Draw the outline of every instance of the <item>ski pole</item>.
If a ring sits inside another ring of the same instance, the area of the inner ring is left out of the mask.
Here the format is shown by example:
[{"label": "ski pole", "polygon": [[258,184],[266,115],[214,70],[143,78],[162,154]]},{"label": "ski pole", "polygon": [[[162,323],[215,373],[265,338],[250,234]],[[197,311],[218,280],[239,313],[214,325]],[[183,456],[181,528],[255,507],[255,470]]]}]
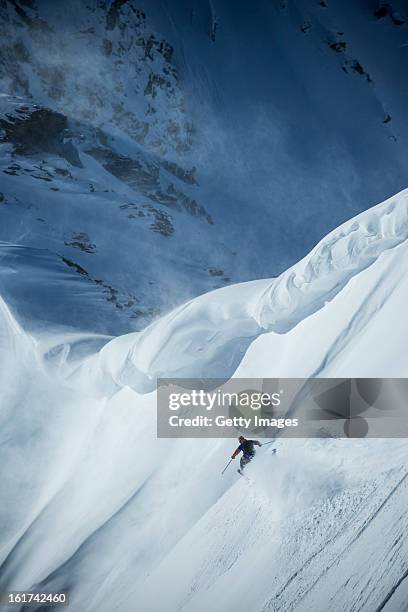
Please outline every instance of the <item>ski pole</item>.
[{"label": "ski pole", "polygon": [[226,466],[221,473],[222,475],[226,470],[228,466],[229,466],[232,461],[232,459],[230,459],[230,460],[227,464]]},{"label": "ski pole", "polygon": [[[272,443],[277,442],[274,440],[269,442],[268,442],[264,444],[262,444],[262,447]],[[273,450],[272,448],[272,453],[276,454],[277,450],[275,447]]]}]

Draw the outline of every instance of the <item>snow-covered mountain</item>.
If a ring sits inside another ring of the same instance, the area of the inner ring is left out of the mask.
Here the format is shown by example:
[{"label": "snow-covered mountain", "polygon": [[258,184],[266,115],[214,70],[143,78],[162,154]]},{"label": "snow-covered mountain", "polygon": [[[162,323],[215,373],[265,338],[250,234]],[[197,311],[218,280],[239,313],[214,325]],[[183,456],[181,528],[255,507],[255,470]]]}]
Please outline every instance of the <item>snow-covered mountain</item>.
[{"label": "snow-covered mountain", "polygon": [[261,0],[257,2],[218,0],[0,0],[0,549],[0,593],[10,589],[68,590],[73,612],[252,611],[408,611],[407,444],[405,440],[282,440],[261,450],[247,471],[252,483],[238,477],[232,466],[220,476],[235,444],[232,440],[156,438],[156,378],[161,377],[407,377],[407,241],[408,235],[407,110],[408,14],[405,0]]},{"label": "snow-covered mountain", "polygon": [[[3,266],[18,275],[18,290],[12,274],[1,272],[1,288],[21,321],[31,328],[52,325],[112,334],[143,328],[153,319],[194,296],[234,282],[277,275],[303,256],[322,236],[341,223],[406,186],[406,164],[408,91],[404,85],[407,68],[407,15],[404,0],[387,3],[304,0],[244,2],[193,0],[104,1],[100,0],[5,0],[0,6],[0,130],[2,134],[0,180],[0,235]],[[21,296],[30,295],[30,306]]]},{"label": "snow-covered mountain", "polygon": [[109,341],[99,352],[91,343],[107,341],[90,335],[51,333],[28,335],[18,324],[5,303],[1,302],[2,483],[7,493],[1,507],[1,588],[69,590],[73,610],[129,610],[157,611],[165,609],[193,611],[250,609],[254,611],[291,610],[407,610],[407,443],[403,440],[278,440],[276,457],[265,447],[248,469],[252,484],[238,477],[234,469],[220,474],[234,443],[230,440],[156,439],[155,396],[147,382],[159,374],[212,376],[215,362],[219,375],[252,376],[407,376],[406,327],[407,276],[405,267],[408,232],[408,191],[403,192],[335,229],[302,260],[276,279],[233,285],[195,299],[142,331]]}]

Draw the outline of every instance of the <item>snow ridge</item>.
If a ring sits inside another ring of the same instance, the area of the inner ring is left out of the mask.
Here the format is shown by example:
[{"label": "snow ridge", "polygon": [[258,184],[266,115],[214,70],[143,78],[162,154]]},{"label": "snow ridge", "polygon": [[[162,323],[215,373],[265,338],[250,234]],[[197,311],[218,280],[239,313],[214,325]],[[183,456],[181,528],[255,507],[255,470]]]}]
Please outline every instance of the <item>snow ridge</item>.
[{"label": "snow ridge", "polygon": [[157,377],[207,377],[232,376],[249,346],[257,337],[266,332],[287,333],[301,321],[321,309],[343,289],[351,279],[375,263],[384,252],[397,246],[408,239],[408,189],[400,193],[344,224],[325,237],[306,257],[276,279],[259,280],[223,288],[201,296],[176,309],[152,324],[141,333],[134,333],[114,339],[80,369],[81,376],[91,381],[92,386],[102,385],[104,393],[112,393],[122,386],[128,386],[140,392],[149,392],[154,389]]},{"label": "snow ridge", "polygon": [[408,189],[367,211],[336,229],[323,239],[304,259],[284,273],[267,289],[261,298],[257,318],[260,325],[269,331],[284,333],[290,330],[303,319],[322,307],[340,291],[351,278],[375,262],[385,250],[393,248],[408,238]]}]

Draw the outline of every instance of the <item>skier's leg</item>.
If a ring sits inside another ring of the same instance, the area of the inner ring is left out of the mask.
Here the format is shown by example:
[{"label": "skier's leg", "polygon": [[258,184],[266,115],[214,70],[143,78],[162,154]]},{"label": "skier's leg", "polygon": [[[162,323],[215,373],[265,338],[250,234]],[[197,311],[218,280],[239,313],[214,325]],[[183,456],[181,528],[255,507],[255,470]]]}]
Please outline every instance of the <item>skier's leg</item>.
[{"label": "skier's leg", "polygon": [[250,459],[249,457],[242,456],[240,460],[240,470],[243,471],[247,463],[249,463]]}]

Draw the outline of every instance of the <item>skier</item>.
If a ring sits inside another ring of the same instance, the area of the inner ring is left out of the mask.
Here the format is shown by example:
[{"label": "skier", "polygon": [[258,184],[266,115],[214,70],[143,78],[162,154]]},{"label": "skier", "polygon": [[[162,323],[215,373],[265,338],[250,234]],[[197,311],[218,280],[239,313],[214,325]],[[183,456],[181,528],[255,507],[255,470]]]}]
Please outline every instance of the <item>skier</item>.
[{"label": "skier", "polygon": [[254,446],[262,446],[260,442],[256,440],[248,440],[243,436],[239,436],[238,441],[239,439],[240,444],[234,452],[230,458],[233,459],[242,451],[243,454],[240,460],[240,467],[241,468],[237,470],[242,476],[245,465],[251,461],[255,455],[255,451]]}]

